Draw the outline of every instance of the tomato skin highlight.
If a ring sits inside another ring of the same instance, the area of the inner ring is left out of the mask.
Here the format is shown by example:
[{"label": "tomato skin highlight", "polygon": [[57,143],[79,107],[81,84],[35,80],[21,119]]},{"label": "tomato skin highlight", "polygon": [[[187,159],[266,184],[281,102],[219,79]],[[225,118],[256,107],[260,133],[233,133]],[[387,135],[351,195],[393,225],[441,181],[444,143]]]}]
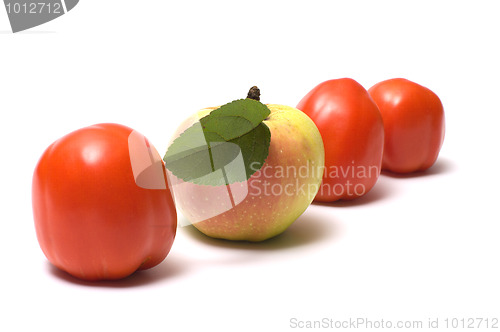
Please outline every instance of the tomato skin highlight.
[{"label": "tomato skin highlight", "polygon": [[[159,156],[147,161],[130,148],[131,138],[139,140],[138,146],[151,147],[146,138],[129,128],[121,125],[108,123],[95,125],[77,130],[57,140],[45,150],[34,171],[32,187],[33,212],[36,232],[41,249],[52,264],[78,278],[86,280],[110,280],[123,278],[138,270],[150,268],[162,262],[169,252],[175,237],[177,222],[176,210],[167,182],[164,165]],[[164,173],[152,177],[161,189],[150,189],[139,186],[139,177],[151,169]],[[132,163],[146,165],[142,173],[135,176]],[[143,155],[157,152],[152,148]]]},{"label": "tomato skin highlight", "polygon": [[431,167],[437,159],[444,140],[445,126],[444,109],[439,97],[433,92],[425,87],[403,78],[394,78],[376,84],[368,90],[370,94],[378,106],[383,118],[386,135],[382,169],[397,173],[408,173],[425,170]]},{"label": "tomato skin highlight", "polygon": [[365,195],[377,182],[381,169],[384,139],[384,129],[381,116],[377,106],[364,88],[354,80],[349,78],[343,78],[326,81],[321,83],[311,90],[298,104],[297,108],[303,111],[314,121],[322,136],[325,149],[325,171],[321,187],[314,201],[329,202],[340,200],[351,200]]}]

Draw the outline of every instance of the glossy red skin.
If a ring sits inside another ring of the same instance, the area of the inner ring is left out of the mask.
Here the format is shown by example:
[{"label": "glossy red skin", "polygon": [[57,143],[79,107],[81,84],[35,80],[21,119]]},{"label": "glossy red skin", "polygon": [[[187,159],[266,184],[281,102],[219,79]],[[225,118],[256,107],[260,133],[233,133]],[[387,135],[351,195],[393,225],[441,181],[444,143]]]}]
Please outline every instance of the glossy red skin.
[{"label": "glossy red skin", "polygon": [[[124,278],[135,271],[150,268],[164,260],[174,241],[177,220],[175,207],[168,185],[163,189],[145,189],[138,186],[135,181],[132,169],[127,140],[133,129],[117,124],[99,124],[75,131],[61,138],[48,147],[37,164],[34,174],[32,192],[34,219],[37,236],[41,249],[52,264],[74,276],[86,280],[108,280]],[[166,181],[165,169],[162,162],[164,180]]]},{"label": "glossy red skin", "polygon": [[437,159],[444,139],[445,127],[445,122],[443,106],[438,96],[429,89],[411,81],[400,78],[395,78],[378,83],[369,89],[369,93],[377,104],[383,117],[385,132],[385,144],[382,169],[398,173],[407,173],[426,170],[434,164]]},{"label": "glossy red skin", "polygon": [[[364,88],[354,80],[349,78],[343,78],[323,82],[310,91],[298,104],[297,108],[303,111],[314,121],[322,136],[325,149],[325,171],[321,187],[314,201],[330,202],[342,199],[351,200],[363,196],[374,186],[380,174],[384,140],[384,130],[381,116],[377,106]],[[362,169],[366,170],[365,176],[361,173]]]}]

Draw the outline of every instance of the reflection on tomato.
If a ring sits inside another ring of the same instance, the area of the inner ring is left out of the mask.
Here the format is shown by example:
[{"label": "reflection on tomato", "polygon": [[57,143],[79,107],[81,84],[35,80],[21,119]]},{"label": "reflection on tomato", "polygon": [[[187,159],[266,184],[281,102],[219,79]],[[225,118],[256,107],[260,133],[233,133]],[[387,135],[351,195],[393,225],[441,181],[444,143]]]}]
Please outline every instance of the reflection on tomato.
[{"label": "reflection on tomato", "polygon": [[34,218],[38,241],[45,255],[52,264],[76,277],[86,280],[120,279],[129,275],[135,271],[150,268],[162,262],[169,252],[174,240],[177,221],[175,207],[168,185],[163,160],[144,136],[129,128],[118,124],[99,124],[75,131],[54,142],[43,154],[34,171],[32,194]]}]

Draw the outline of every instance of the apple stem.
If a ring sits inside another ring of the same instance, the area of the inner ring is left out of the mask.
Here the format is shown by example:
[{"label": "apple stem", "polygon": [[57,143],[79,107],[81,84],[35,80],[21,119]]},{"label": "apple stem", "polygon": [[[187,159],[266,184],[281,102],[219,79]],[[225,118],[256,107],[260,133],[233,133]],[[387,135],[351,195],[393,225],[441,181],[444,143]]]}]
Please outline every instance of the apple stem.
[{"label": "apple stem", "polygon": [[249,91],[247,97],[247,98],[252,99],[258,101],[260,101],[260,89],[256,86],[252,86]]}]

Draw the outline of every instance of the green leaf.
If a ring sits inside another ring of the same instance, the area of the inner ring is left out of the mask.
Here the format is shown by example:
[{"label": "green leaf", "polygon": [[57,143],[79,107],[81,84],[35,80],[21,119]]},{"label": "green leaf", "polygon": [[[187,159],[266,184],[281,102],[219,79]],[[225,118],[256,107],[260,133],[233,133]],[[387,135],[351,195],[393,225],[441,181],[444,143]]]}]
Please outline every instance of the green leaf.
[{"label": "green leaf", "polygon": [[251,99],[240,99],[227,104],[213,111],[207,116],[201,119],[200,120],[205,133],[212,133],[221,137],[226,141],[242,136],[257,127],[270,113],[270,111],[267,106],[258,101]]},{"label": "green leaf", "polygon": [[184,180],[198,184],[217,186],[245,181],[262,167],[268,155],[271,135],[269,129],[262,121],[270,114],[270,110],[264,104],[252,99],[243,99],[234,101],[215,110],[187,129],[172,143],[164,157],[167,168],[176,176]]}]

